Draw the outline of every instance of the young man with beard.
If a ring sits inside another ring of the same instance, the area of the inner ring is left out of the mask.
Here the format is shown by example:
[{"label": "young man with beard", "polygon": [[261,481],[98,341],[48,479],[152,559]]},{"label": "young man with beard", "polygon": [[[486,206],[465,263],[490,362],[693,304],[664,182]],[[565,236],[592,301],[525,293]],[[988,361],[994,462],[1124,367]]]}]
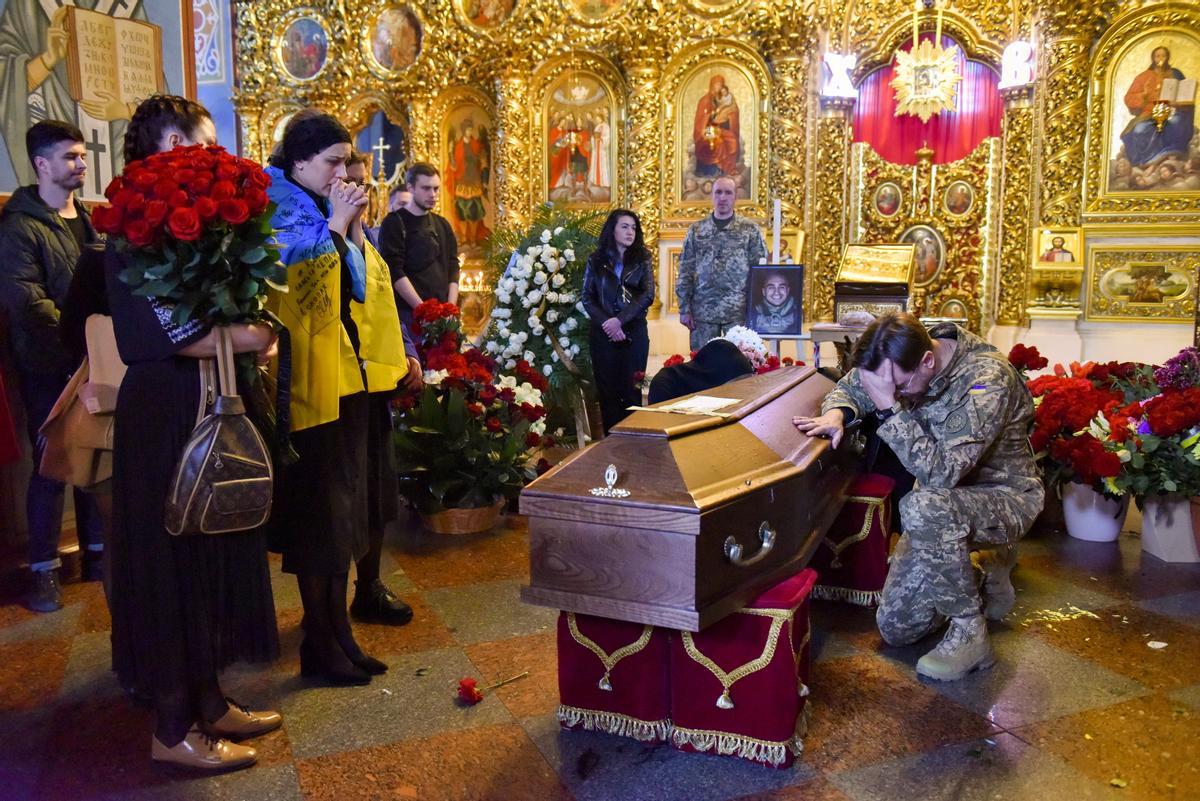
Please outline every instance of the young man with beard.
[{"label": "young man with beard", "polygon": [[[88,175],[83,133],[70,123],[48,120],[33,125],[26,134],[26,146],[38,183],[16,189],[0,216],[0,306],[7,313],[15,355],[21,395],[25,407],[35,466],[39,458],[38,431],[77,367],[62,344],[58,328],[61,309],[82,249],[99,240],[85,208],[75,197]],[[62,523],[64,484],[40,476],[35,469],[26,493],[32,585],[25,603],[33,611],[50,612],[62,608],[59,574],[58,540]],[[85,581],[102,579],[103,544],[100,518],[93,499],[76,489],[75,506]]]}]

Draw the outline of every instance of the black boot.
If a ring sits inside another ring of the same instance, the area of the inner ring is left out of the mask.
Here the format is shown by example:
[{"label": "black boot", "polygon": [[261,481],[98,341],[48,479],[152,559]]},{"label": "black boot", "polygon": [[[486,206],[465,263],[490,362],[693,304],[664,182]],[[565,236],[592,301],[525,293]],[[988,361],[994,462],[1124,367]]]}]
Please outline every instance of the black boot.
[{"label": "black boot", "polygon": [[350,621],[346,611],[345,601],[347,592],[348,574],[341,574],[331,577],[329,594],[330,600],[329,614],[334,636],[344,653],[354,665],[368,674],[377,675],[384,673],[388,668],[386,664],[364,653],[354,639]]},{"label": "black boot", "polygon": [[355,581],[356,592],[350,611],[355,620],[398,626],[408,624],[413,618],[413,610],[384,585],[381,579],[377,578],[370,582]]},{"label": "black boot", "polygon": [[99,581],[103,581],[104,577],[104,561],[105,557],[103,551],[84,550],[81,562],[81,580],[85,582]]},{"label": "black boot", "polygon": [[31,575],[31,586],[25,601],[27,607],[31,610],[44,613],[56,611],[63,607],[61,586],[59,580],[59,571],[56,567],[42,571],[33,571]]},{"label": "black boot", "polygon": [[334,685],[365,685],[371,681],[370,675],[352,663],[340,646],[336,638],[329,614],[330,602],[330,577],[323,575],[318,576],[305,575],[297,577],[304,608],[304,621],[305,637],[300,646],[301,676],[314,677]]}]

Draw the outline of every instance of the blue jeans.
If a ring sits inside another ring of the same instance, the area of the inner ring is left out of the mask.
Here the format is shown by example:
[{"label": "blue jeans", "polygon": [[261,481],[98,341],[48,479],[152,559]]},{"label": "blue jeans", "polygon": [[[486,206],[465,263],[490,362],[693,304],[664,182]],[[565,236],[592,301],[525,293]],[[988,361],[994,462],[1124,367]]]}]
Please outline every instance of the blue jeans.
[{"label": "blue jeans", "polygon": [[[34,571],[57,569],[62,565],[58,555],[58,542],[61,531],[65,484],[40,476],[36,470],[41,454],[38,430],[50,412],[69,380],[71,375],[42,374],[20,371],[20,392],[26,412],[29,434],[33,449],[35,470],[31,476],[27,494],[27,509],[30,569]],[[98,555],[103,553],[102,522],[95,500],[87,493],[74,489],[77,533],[81,550]]]}]

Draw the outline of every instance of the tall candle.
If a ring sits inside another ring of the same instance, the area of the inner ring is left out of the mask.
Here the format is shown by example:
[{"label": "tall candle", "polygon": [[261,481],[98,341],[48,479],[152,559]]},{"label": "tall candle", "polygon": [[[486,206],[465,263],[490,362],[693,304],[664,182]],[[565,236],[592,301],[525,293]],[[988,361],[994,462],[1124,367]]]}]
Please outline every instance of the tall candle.
[{"label": "tall candle", "polygon": [[776,198],[773,202],[772,252],[773,256],[772,263],[777,264],[781,263],[781,201]]}]

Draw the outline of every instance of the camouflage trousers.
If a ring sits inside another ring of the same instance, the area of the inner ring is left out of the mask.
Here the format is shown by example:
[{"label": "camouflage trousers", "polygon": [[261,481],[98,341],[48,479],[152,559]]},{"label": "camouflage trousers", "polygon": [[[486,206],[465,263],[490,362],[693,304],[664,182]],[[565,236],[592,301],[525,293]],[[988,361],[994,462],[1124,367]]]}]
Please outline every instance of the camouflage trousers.
[{"label": "camouflage trousers", "polygon": [[1003,487],[965,487],[942,489],[918,487],[900,499],[902,536],[894,552],[876,616],[881,637],[891,646],[914,643],[940,626],[946,618],[978,615],[981,610],[979,578],[972,566],[970,552],[974,549],[995,549],[1003,551],[1003,558],[1015,560],[1016,542],[1028,531],[1042,506],[1042,491],[1021,492]]},{"label": "camouflage trousers", "polygon": [[689,338],[690,349],[694,352],[699,350],[704,344],[713,339],[721,336],[732,327],[745,324],[745,320],[738,320],[722,322],[713,322],[701,320],[694,320],[694,326],[690,333]]}]

